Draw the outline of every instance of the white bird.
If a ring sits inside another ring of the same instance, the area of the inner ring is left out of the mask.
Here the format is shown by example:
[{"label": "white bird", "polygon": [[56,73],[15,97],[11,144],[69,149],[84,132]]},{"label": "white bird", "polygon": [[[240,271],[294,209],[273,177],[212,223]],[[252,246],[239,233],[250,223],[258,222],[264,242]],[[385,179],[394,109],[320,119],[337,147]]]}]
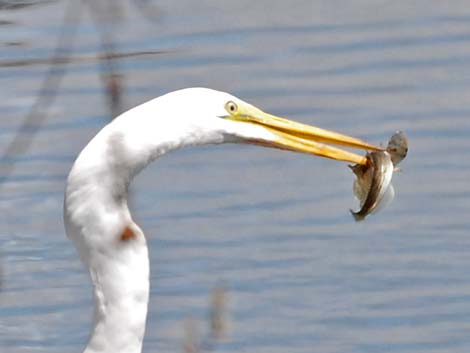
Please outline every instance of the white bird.
[{"label": "white bird", "polygon": [[313,154],[325,157],[363,164],[367,163],[365,157],[325,144],[329,143],[370,150],[379,150],[379,148],[355,138],[270,115],[229,94],[205,88],[190,88],[169,93],[138,106],[122,114],[102,129],[80,153],[68,176],[64,204],[64,222],[67,235],[74,243],[82,261],[89,271],[93,287],[95,305],[92,332],[84,353],[136,353],[141,352],[145,329],[149,292],[149,267],[148,250],[143,232],[133,220],[127,204],[128,186],[133,177],[152,161],[169,151],[184,147],[207,144],[234,143],[247,143]]}]

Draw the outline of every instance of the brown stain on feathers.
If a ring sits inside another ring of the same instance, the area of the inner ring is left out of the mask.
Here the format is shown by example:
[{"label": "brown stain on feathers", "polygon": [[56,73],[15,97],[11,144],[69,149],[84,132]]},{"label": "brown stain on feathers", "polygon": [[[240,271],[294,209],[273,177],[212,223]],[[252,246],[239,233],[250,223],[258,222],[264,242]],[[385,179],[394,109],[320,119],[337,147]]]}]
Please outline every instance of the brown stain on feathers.
[{"label": "brown stain on feathers", "polygon": [[126,242],[136,237],[137,234],[128,226],[126,226],[122,232],[120,236],[120,240],[124,242]]}]

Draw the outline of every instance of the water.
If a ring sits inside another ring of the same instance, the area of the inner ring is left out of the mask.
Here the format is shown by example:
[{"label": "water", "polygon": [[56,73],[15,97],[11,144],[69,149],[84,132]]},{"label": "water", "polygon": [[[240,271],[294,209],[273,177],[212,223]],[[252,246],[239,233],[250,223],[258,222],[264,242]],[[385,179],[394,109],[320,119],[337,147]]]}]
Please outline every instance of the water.
[{"label": "water", "polygon": [[[393,182],[398,195],[390,208],[360,224],[354,223],[348,209],[357,205],[352,196],[353,176],[343,163],[247,146],[213,146],[171,153],[144,171],[134,182],[132,203],[135,217],[147,234],[150,245],[152,288],[144,352],[181,352],[185,321],[191,316],[203,332],[209,308],[209,292],[222,279],[230,290],[231,334],[215,348],[221,352],[344,352],[466,352],[470,350],[470,142],[470,9],[467,2],[414,1],[377,2],[367,1],[346,3],[334,1],[256,2],[169,1],[157,3],[160,18],[149,20],[131,3],[124,3],[125,13],[115,36],[118,52],[159,51],[163,54],[130,57],[117,62],[125,84],[124,107],[129,107],[174,89],[191,86],[205,86],[228,91],[272,113],[354,135],[375,143],[385,143],[396,128],[408,132],[411,152]],[[26,154],[3,161],[2,167],[15,166],[12,174],[4,180],[0,197],[2,290],[0,294],[0,352],[79,352],[85,344],[91,319],[91,286],[70,242],[65,237],[62,222],[62,196],[66,174],[79,150],[110,119],[94,56],[99,47],[98,33],[86,9],[76,36],[74,58],[89,58],[70,63],[59,94]],[[0,11],[0,142],[3,151],[14,136],[34,101],[47,67],[42,61],[53,52],[66,2],[35,1],[33,6]]]}]

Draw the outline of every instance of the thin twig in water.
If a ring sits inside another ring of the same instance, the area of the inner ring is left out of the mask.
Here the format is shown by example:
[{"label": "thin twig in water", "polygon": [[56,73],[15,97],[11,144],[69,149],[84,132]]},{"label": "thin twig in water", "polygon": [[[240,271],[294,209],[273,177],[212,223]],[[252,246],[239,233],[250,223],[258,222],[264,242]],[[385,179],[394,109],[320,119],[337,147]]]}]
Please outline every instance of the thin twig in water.
[{"label": "thin twig in water", "polygon": [[211,297],[210,315],[209,322],[209,329],[207,334],[203,337],[202,337],[194,320],[189,318],[185,325],[185,338],[183,346],[183,353],[198,353],[211,352],[215,350],[217,342],[221,340],[226,334],[228,324],[227,311],[226,307],[228,302],[226,286],[223,284],[219,284],[212,290]]},{"label": "thin twig in water", "polygon": [[[174,53],[178,51],[175,49],[171,50],[167,49],[168,50],[157,50],[135,51],[131,52],[109,53],[106,57],[102,54],[94,55],[79,55],[64,57],[59,57],[55,58],[54,62],[63,64],[68,63],[78,63],[102,61],[109,59],[115,60],[122,59],[135,58],[165,54]],[[45,65],[51,63],[51,59],[47,58],[31,58],[27,59],[19,59],[0,61],[0,68],[13,67],[18,67],[38,65]]]},{"label": "thin twig in water", "polygon": [[97,1],[86,1],[89,6],[91,15],[100,35],[101,55],[104,59],[100,61],[100,76],[106,91],[111,118],[112,119],[122,112],[122,108],[123,74],[119,73],[118,64],[113,58],[116,56],[115,42],[113,36],[115,29],[115,25],[122,17],[122,12],[119,2],[111,0]]},{"label": "thin twig in water", "polygon": [[[81,13],[81,1],[69,0],[65,12],[60,36],[53,56],[50,61],[50,66],[39,90],[37,98],[19,129],[16,135],[5,150],[2,156],[3,161],[26,152],[31,144],[35,135],[46,118],[46,110],[53,102],[57,94],[62,79],[66,69],[65,65],[67,61],[62,59],[68,57],[72,51],[74,37]],[[10,176],[14,169],[14,163],[0,163],[1,173],[4,180]]]},{"label": "thin twig in water", "polygon": [[136,7],[140,12],[143,17],[152,22],[157,22],[160,18],[161,12],[155,3],[155,1],[150,0],[134,0],[134,3]]}]

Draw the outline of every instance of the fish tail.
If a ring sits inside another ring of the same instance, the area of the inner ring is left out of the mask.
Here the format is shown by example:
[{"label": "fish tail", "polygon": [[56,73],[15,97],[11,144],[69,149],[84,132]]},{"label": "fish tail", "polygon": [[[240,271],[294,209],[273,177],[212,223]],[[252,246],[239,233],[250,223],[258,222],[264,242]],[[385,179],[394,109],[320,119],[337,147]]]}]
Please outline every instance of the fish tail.
[{"label": "fish tail", "polygon": [[354,218],[356,222],[363,221],[365,219],[365,215],[364,215],[359,212],[355,212],[351,209],[350,208],[350,212]]}]

